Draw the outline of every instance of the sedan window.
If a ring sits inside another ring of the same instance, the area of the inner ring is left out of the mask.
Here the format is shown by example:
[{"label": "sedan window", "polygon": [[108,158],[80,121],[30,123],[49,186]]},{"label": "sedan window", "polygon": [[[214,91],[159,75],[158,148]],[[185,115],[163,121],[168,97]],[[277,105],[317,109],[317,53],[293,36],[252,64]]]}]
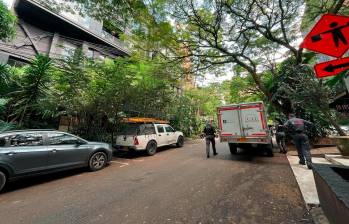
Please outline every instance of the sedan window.
[{"label": "sedan window", "polygon": [[48,140],[49,145],[69,145],[76,144],[78,142],[78,138],[75,137],[71,135],[63,133],[49,133],[48,136],[49,142]]},{"label": "sedan window", "polygon": [[6,146],[6,142],[7,142],[5,137],[1,137],[0,140],[0,147],[5,147]]},{"label": "sedan window", "polygon": [[9,142],[11,147],[28,146],[42,146],[43,144],[43,138],[41,134],[39,133],[19,133],[21,134],[16,134],[9,137]]}]

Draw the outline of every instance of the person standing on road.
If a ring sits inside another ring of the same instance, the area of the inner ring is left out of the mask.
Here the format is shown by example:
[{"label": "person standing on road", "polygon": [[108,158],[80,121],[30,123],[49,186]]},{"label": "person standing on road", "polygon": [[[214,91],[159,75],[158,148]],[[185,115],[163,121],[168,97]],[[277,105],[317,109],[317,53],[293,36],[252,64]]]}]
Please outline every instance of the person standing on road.
[{"label": "person standing on road", "polygon": [[211,120],[209,120],[206,125],[203,131],[204,136],[205,134],[206,146],[206,150],[207,158],[211,157],[210,156],[210,144],[212,144],[213,154],[214,156],[218,154],[216,151],[215,142],[215,136],[216,132],[214,126],[213,128]]},{"label": "person standing on road", "polygon": [[[312,126],[313,125],[311,122],[298,118],[296,118],[294,114],[290,114],[289,119],[284,125],[291,136],[296,147],[298,154],[299,160],[299,164],[304,165],[307,165],[308,169],[312,169],[312,161],[310,152],[310,148],[309,139],[306,133],[307,128]],[[306,160],[306,164],[305,163]]]},{"label": "person standing on road", "polygon": [[279,124],[276,128],[276,141],[279,148],[279,152],[282,153],[287,153],[286,142],[286,134],[284,129],[286,128],[284,126]]}]

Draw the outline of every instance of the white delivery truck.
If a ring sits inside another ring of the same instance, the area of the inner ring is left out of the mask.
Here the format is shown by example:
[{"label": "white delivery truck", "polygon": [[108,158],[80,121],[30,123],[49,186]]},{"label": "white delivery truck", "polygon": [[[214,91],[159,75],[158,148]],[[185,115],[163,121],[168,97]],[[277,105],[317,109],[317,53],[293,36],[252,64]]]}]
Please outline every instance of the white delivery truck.
[{"label": "white delivery truck", "polygon": [[267,124],[267,118],[263,102],[254,102],[252,103],[245,103],[230,105],[222,106],[218,108],[218,116],[220,140],[222,142],[227,142],[229,146],[230,150],[232,154],[236,154],[238,151],[238,147],[244,148],[245,147],[250,147],[262,149],[266,151],[269,156],[273,156],[272,145],[272,137]]}]

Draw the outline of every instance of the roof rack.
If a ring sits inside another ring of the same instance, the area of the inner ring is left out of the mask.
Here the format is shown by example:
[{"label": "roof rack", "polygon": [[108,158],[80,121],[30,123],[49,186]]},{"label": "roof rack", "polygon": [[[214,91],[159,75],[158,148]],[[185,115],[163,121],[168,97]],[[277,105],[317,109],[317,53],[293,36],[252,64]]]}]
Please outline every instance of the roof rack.
[{"label": "roof rack", "polygon": [[0,134],[4,133],[19,132],[23,132],[38,131],[57,131],[54,129],[22,129],[18,130],[11,130],[0,132]]},{"label": "roof rack", "polygon": [[126,118],[122,119],[122,122],[127,123],[156,123],[165,124],[169,124],[169,121],[165,120],[162,120],[154,118],[138,117],[133,117],[131,118]]}]

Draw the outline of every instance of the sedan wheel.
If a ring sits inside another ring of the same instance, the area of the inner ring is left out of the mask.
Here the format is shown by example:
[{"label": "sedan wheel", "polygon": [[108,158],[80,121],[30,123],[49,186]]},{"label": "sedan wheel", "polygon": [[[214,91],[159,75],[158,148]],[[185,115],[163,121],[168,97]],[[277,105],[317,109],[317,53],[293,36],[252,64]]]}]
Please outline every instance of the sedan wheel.
[{"label": "sedan wheel", "polygon": [[0,192],[2,190],[6,183],[6,175],[2,172],[0,170]]},{"label": "sedan wheel", "polygon": [[91,171],[96,171],[101,169],[105,166],[107,161],[107,157],[105,153],[101,152],[96,152],[98,153],[93,154],[90,159],[89,162],[89,167]]}]

